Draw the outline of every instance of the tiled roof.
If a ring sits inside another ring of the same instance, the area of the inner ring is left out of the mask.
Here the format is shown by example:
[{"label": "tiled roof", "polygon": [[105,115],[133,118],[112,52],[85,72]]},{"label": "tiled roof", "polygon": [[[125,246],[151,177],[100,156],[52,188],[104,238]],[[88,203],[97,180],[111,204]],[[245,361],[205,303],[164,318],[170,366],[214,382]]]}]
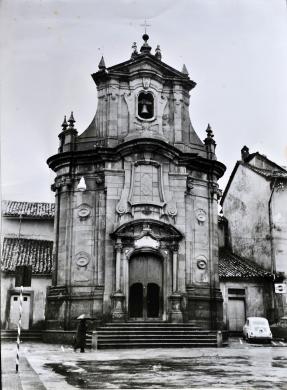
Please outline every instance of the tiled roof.
[{"label": "tiled roof", "polygon": [[271,170],[259,168],[254,166],[250,164],[248,164],[248,167],[252,170],[261,175],[267,178],[287,178],[287,172],[276,170]]},{"label": "tiled roof", "polygon": [[240,257],[232,253],[225,249],[219,249],[219,275],[220,279],[233,278],[251,279],[254,278],[268,278],[272,277],[271,273],[265,270],[261,267],[255,263],[249,260]]},{"label": "tiled roof", "polygon": [[9,271],[14,273],[16,265],[32,265],[32,274],[50,274],[52,270],[52,255],[53,241],[39,240],[20,238],[18,241],[18,238],[11,238],[5,237],[3,242],[1,264],[1,270],[8,272]]},{"label": "tiled roof", "polygon": [[53,219],[55,214],[55,203],[35,202],[29,202],[7,201],[2,201],[2,210],[3,216],[10,217],[18,217],[21,215],[24,217],[34,218]]}]

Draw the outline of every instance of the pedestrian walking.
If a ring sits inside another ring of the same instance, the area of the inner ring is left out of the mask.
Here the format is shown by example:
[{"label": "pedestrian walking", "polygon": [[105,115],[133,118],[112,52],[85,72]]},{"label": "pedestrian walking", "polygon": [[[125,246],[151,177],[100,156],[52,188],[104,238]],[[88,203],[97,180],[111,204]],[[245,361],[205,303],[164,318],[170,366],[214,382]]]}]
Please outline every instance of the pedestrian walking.
[{"label": "pedestrian walking", "polygon": [[80,348],[80,352],[83,353],[85,352],[86,336],[87,328],[86,319],[84,315],[82,315],[77,318],[80,320],[74,340],[74,351],[76,352],[78,348]]}]

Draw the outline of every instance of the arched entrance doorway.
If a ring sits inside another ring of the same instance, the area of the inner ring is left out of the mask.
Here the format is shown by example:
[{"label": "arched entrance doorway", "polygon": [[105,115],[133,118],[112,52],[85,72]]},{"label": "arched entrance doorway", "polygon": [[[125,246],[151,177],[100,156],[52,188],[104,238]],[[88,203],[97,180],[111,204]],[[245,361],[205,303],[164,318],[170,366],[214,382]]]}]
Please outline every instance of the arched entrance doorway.
[{"label": "arched entrance doorway", "polygon": [[163,310],[162,306],[163,284],[163,268],[162,259],[158,256],[151,252],[152,253],[140,253],[132,257],[129,264],[129,317],[132,319],[144,320],[161,319]]}]

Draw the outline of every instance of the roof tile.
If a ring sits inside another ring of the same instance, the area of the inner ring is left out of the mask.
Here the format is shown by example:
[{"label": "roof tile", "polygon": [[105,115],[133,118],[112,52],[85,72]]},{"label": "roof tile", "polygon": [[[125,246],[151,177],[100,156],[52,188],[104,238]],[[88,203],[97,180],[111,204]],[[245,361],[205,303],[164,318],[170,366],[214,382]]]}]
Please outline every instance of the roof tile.
[{"label": "roof tile", "polygon": [[55,214],[55,203],[35,202],[29,202],[7,201],[2,201],[2,210],[3,216],[10,217],[19,217],[20,215],[23,217],[50,219],[53,219]]},{"label": "roof tile", "polygon": [[244,259],[232,253],[224,248],[219,249],[219,275],[220,279],[233,278],[241,278],[245,279],[260,278],[268,278],[273,277],[271,273],[265,270],[260,266],[250,260]]},{"label": "roof tile", "polygon": [[52,270],[52,257],[53,241],[39,240],[20,238],[11,238],[5,237],[3,243],[2,249],[1,268],[2,271],[10,272],[14,272],[16,266],[21,265],[32,265],[32,274],[50,274]]}]

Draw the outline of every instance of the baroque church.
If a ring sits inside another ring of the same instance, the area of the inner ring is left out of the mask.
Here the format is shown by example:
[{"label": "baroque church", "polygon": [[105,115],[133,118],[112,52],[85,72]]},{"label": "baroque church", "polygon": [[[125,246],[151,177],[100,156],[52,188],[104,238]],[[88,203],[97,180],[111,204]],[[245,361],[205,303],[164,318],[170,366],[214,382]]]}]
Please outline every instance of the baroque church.
[{"label": "baroque church", "polygon": [[52,286],[47,289],[46,320],[48,329],[73,329],[76,323],[75,319],[83,313],[104,323],[109,322],[158,321],[174,323],[187,323],[207,329],[222,329],[222,297],[219,287],[218,264],[218,201],[220,194],[217,181],[225,173],[225,166],[216,159],[213,132],[208,124],[204,141],[199,138],[192,126],[189,115],[190,92],[197,84],[190,79],[185,65],[180,72],[163,62],[159,45],[153,53],[148,41],[150,37],[145,33],[140,51],[134,43],[131,58],[126,61],[107,68],[103,56],[98,66],[99,70],[92,75],[98,91],[97,113],[88,128],[80,136],[76,129],[73,114],[63,122],[58,153],[48,158],[48,165],[57,174],[52,188],[55,192],[55,214]]}]

